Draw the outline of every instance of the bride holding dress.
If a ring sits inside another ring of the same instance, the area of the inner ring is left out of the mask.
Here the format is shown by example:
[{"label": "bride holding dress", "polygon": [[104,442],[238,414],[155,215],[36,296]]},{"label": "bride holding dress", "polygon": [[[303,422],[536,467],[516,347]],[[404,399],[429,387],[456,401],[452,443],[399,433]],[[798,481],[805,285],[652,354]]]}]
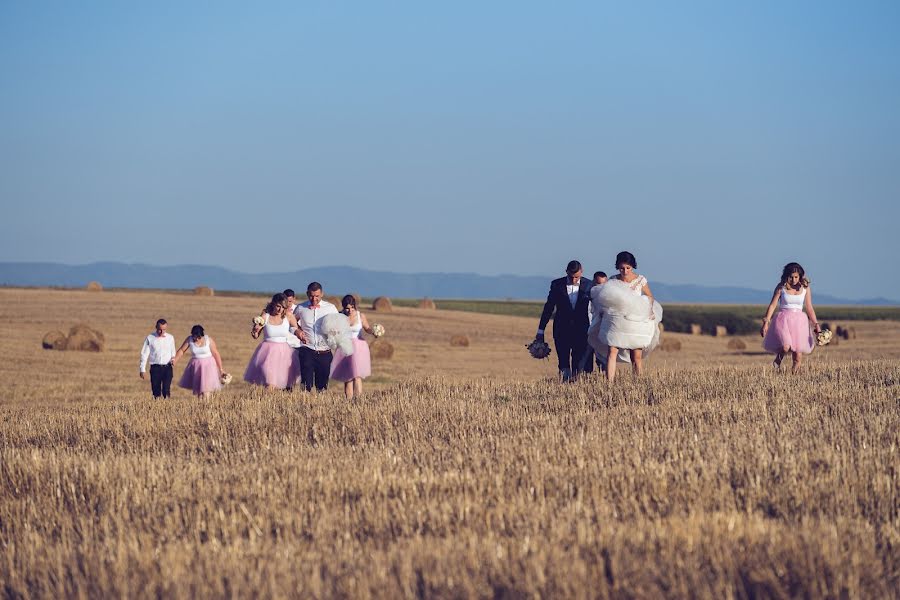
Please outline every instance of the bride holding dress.
[{"label": "bride holding dress", "polygon": [[595,315],[587,337],[590,344],[597,352],[607,351],[607,378],[611,383],[615,377],[617,362],[631,362],[635,376],[641,375],[643,368],[642,360],[659,344],[660,335],[659,326],[662,320],[662,306],[654,300],[646,278],[633,272],[637,265],[634,255],[627,251],[617,254],[615,266],[619,273],[607,282],[592,289],[591,297]]}]

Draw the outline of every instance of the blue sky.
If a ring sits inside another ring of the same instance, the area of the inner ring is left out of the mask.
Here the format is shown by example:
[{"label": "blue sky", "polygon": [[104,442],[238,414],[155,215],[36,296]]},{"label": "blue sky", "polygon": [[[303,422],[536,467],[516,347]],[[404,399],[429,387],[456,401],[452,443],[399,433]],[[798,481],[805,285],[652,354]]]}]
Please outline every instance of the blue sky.
[{"label": "blue sky", "polygon": [[263,7],[239,3],[159,3],[137,7],[113,3],[0,3],[0,260],[81,263],[106,260],[159,264],[214,264],[245,271],[273,271],[337,264],[404,272],[437,271],[557,275],[573,257],[590,269],[610,270],[617,251],[630,249],[650,281],[772,288],[785,262],[799,260],[822,292],[854,298],[883,296],[900,300],[898,221],[900,207],[900,3],[892,2],[624,3],[267,3]]}]

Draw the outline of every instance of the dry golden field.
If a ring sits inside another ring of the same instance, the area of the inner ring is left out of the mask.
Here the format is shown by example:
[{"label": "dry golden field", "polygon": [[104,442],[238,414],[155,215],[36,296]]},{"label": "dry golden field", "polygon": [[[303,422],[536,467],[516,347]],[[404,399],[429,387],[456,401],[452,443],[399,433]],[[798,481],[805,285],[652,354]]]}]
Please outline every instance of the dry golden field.
[{"label": "dry golden field", "polygon": [[[524,350],[537,325],[532,319],[413,309],[368,317],[384,324],[397,351],[390,361],[375,362],[365,398],[348,404],[337,386],[325,394],[267,393],[238,381],[256,343],[249,335],[249,320],[264,303],[260,298],[198,296],[143,292],[98,292],[0,289],[0,588],[4,597],[186,597],[190,596],[353,597],[518,597],[897,598],[900,576],[900,330],[898,322],[854,323],[859,337],[815,352],[798,378],[773,372],[757,338],[746,338],[746,352],[728,351],[726,339],[667,334],[683,343],[682,351],[652,355],[645,378],[635,382],[624,369],[614,388],[593,377],[568,386],[555,383],[555,361],[533,361]],[[163,315],[179,344],[197,322],[214,338],[236,383],[206,401],[177,388],[171,400],[153,401],[138,373],[139,344]],[[39,344],[44,332],[86,322],[107,335],[104,353],[46,352]],[[461,333],[472,339],[470,347],[450,347],[450,336]]]}]

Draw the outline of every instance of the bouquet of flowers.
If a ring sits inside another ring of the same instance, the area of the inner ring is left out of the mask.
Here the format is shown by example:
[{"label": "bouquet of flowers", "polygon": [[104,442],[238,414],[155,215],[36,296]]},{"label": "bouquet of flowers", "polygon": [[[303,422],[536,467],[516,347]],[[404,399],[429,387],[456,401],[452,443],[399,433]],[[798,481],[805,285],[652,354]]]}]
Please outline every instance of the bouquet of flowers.
[{"label": "bouquet of flowers", "polygon": [[373,334],[377,339],[385,335],[385,330],[384,326],[378,323],[372,325]]},{"label": "bouquet of flowers", "polygon": [[228,385],[233,380],[233,376],[229,373],[222,373],[220,378],[223,385]]},{"label": "bouquet of flowers", "polygon": [[265,319],[260,315],[256,315],[252,320],[252,324],[256,326],[260,326],[261,327],[265,325]]},{"label": "bouquet of flowers", "polygon": [[550,346],[542,340],[536,339],[526,345],[526,347],[532,357],[538,359],[545,359],[550,355],[551,351]]},{"label": "bouquet of flowers", "polygon": [[819,346],[824,346],[828,344],[832,340],[833,332],[828,329],[824,329],[818,333],[816,337],[816,344]]}]

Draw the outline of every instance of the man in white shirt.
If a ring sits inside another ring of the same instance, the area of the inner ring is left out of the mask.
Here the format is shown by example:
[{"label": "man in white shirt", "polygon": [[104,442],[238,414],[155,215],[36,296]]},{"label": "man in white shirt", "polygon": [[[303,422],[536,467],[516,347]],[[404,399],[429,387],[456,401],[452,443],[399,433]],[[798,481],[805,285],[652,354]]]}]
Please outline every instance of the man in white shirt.
[{"label": "man in white shirt", "polygon": [[339,313],[335,305],[322,299],[324,290],[319,282],[311,282],[307,289],[307,295],[308,301],[297,305],[294,314],[302,332],[298,335],[303,345],[298,349],[301,374],[301,382],[305,387],[307,391],[311,391],[313,385],[320,391],[327,389],[333,355],[321,332],[321,319],[327,315]]},{"label": "man in white shirt", "polygon": [[141,379],[146,379],[146,365],[149,360],[152,393],[154,398],[168,398],[170,394],[171,383],[173,378],[173,361],[176,351],[174,337],[167,332],[167,321],[161,318],[156,323],[156,330],[145,338],[141,351],[139,374]]}]

